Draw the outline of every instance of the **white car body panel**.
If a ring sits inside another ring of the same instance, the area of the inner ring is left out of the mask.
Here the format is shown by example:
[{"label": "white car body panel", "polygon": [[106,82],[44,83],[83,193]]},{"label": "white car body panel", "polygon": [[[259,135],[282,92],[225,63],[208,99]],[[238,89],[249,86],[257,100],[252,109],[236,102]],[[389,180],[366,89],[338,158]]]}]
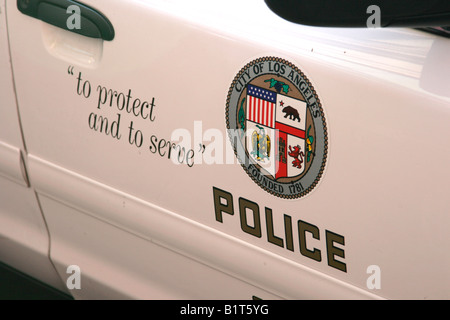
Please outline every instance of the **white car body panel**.
[{"label": "white car body panel", "polygon": [[[195,299],[250,299],[254,296],[265,299],[448,299],[450,291],[450,241],[447,234],[449,224],[450,156],[449,140],[450,100],[448,65],[444,59],[450,48],[450,40],[415,30],[403,29],[382,30],[328,29],[295,25],[278,18],[260,1],[228,1],[219,4],[206,1],[157,1],[89,0],[83,1],[105,14],[115,26],[116,38],[111,42],[89,39],[50,26],[20,13],[13,1],[6,0],[9,40],[19,112],[26,149],[24,159],[31,187],[36,190],[50,236],[50,257],[65,284],[67,266],[78,265],[82,271],[82,289],[69,291],[76,298]],[[280,199],[264,191],[249,178],[235,157],[226,132],[225,105],[229,88],[238,71],[252,59],[273,55],[292,62],[307,75],[321,100],[328,126],[328,157],[325,171],[318,186],[307,196],[296,200]],[[319,239],[308,237],[307,246],[321,251],[321,262],[313,260],[299,253],[298,231],[294,230],[294,252],[268,242],[265,217],[261,214],[262,238],[243,232],[240,224],[238,201],[240,197],[273,210],[275,235],[284,236],[283,214],[312,224],[320,231]],[[196,158],[194,165],[178,164],[149,150],[151,136],[171,141],[180,128],[191,135],[190,148],[197,153],[205,146],[201,162]],[[147,119],[104,105],[98,107],[99,87],[111,89],[154,104],[153,113]],[[222,223],[215,219],[213,187],[233,194],[235,215],[224,215]],[[325,235],[328,231],[345,237],[345,244],[336,244],[346,255],[334,257],[346,266],[345,272],[330,266]],[[120,138],[90,129],[89,118],[92,113],[120,122]],[[370,289],[367,284],[369,267],[374,265],[381,269],[381,288]],[[130,122],[145,136],[141,148],[128,142]],[[209,164],[214,147],[224,156],[214,158],[220,163]],[[82,87],[88,80],[91,88],[89,97],[83,96]],[[20,141],[5,140],[20,154]],[[20,179],[16,167],[11,174]]]},{"label": "white car body panel", "polygon": [[48,230],[41,212],[34,190],[30,188],[24,162],[24,148],[18,115],[9,51],[5,3],[0,0],[0,146],[0,261],[20,270],[64,292],[69,292],[61,280],[49,258],[49,251],[50,247]]},{"label": "white car body panel", "polygon": [[1,43],[0,50],[0,60],[2,72],[0,76],[0,91],[2,99],[1,117],[2,121],[2,125],[0,128],[0,152],[2,164],[0,171],[3,176],[8,178],[13,181],[26,186],[27,182],[25,177],[21,168],[21,156],[20,151],[23,150],[23,144],[21,131],[18,119],[18,113],[16,103],[14,87],[11,69],[8,40],[8,35],[6,25],[6,20],[4,2],[0,8],[2,13],[0,23],[1,28],[0,39]]}]

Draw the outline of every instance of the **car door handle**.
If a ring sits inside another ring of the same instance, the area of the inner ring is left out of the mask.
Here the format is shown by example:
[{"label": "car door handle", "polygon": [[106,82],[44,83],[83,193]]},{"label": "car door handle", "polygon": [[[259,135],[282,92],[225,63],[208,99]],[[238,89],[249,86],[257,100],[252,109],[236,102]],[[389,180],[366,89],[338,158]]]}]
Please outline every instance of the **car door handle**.
[{"label": "car door handle", "polygon": [[111,23],[103,14],[88,6],[72,0],[17,0],[17,6],[20,12],[24,14],[38,19],[55,26],[92,38],[100,38],[111,42],[115,36],[115,32]]}]

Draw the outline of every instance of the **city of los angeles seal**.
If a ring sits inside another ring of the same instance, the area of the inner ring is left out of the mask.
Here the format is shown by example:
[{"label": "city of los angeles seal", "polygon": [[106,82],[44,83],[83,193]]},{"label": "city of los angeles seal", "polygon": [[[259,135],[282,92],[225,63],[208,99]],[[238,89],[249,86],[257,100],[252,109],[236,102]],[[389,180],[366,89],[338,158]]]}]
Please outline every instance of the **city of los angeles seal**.
[{"label": "city of los angeles seal", "polygon": [[295,199],[303,197],[314,189],[323,175],[327,159],[328,137],[325,117],[321,103],[315,89],[302,71],[290,62],[276,57],[263,57],[252,61],[242,68],[233,81],[228,93],[226,108],[226,118],[228,133],[236,155],[247,174],[262,188],[273,195],[286,199]]}]

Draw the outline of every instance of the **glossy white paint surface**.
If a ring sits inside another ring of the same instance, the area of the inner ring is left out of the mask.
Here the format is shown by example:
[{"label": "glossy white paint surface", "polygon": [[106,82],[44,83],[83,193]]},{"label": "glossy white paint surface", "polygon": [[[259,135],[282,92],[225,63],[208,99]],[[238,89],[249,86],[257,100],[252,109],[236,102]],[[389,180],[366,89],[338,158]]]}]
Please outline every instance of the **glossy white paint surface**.
[{"label": "glossy white paint surface", "polygon": [[25,169],[23,166],[23,159],[21,156],[21,151],[20,149],[0,141],[0,175],[6,178],[24,186],[27,186],[27,179]]},{"label": "glossy white paint surface", "polygon": [[6,10],[4,5],[4,1],[0,1],[0,67],[2,72],[0,74],[0,90],[1,98],[0,119],[2,120],[2,124],[0,127],[0,140],[9,145],[21,147],[22,143],[20,128],[17,117],[17,112],[15,96],[15,92],[13,84],[12,74],[9,50],[7,29],[6,20]]},{"label": "glossy white paint surface", "polygon": [[[42,196],[40,198],[48,219],[53,241],[52,255],[60,273],[64,278],[68,264],[76,264],[86,271],[88,286],[71,292],[76,298],[86,298],[191,299],[250,299],[254,295],[263,299],[379,299],[377,296],[266,251],[174,213],[71,172],[55,167],[41,159],[30,157],[30,170],[36,173],[33,180]],[[104,285],[112,291],[106,289],[98,290]],[[155,282],[160,283],[155,290]]]},{"label": "glossy white paint surface", "polygon": [[[63,279],[65,265],[82,264],[93,286],[75,293],[79,298],[128,296],[158,298],[157,292],[151,290],[155,278],[137,265],[150,263],[147,257],[159,252],[162,256],[158,265],[162,270],[175,260],[192,268],[196,278],[206,267],[210,281],[214,281],[213,269],[218,271],[216,281],[231,277],[230,285],[220,297],[233,297],[235,290],[250,293],[254,288],[281,298],[383,298],[404,299],[449,298],[450,242],[446,234],[450,223],[448,193],[450,188],[449,109],[449,64],[445,58],[450,48],[450,41],[415,30],[341,30],[296,26],[273,15],[261,1],[229,1],[219,4],[206,1],[85,1],[103,12],[117,29],[114,41],[104,42],[102,55],[93,68],[74,60],[61,59],[50,53],[43,23],[20,14],[14,6],[7,7],[19,107],[28,154],[30,182],[38,191],[53,240],[51,254]],[[222,132],[223,149],[229,147],[225,132],[225,106],[228,90],[235,75],[249,61],[261,56],[279,56],[297,65],[311,81],[323,105],[329,132],[329,157],[325,173],[318,187],[305,198],[293,201],[282,200],[268,194],[251,181],[239,164],[195,164],[191,169],[149,152],[150,136],[169,140],[176,129],[187,129],[194,141],[192,148],[196,151],[199,141],[210,146],[207,129]],[[322,262],[317,262],[298,253],[298,236],[294,234],[296,251],[292,252],[267,242],[267,233],[258,239],[241,231],[236,204],[234,216],[226,216],[222,224],[214,219],[213,186],[228,191],[236,200],[241,196],[274,211],[275,234],[283,235],[283,213],[320,228],[320,240],[309,239],[307,244],[322,251]],[[150,102],[155,97],[154,122],[105,106],[98,109],[98,86],[126,93],[131,90],[133,97]],[[346,273],[327,266],[325,236],[326,229],[344,236]],[[196,293],[170,285],[170,269],[160,271],[166,288],[159,297],[187,297],[212,298],[208,283],[200,284]],[[121,139],[90,130],[88,119],[92,112],[121,122]],[[367,289],[367,267],[378,265],[382,272],[382,287],[378,290]],[[143,146],[139,148],[127,142],[130,122],[145,135]],[[86,98],[76,92],[79,74],[91,84],[91,96]],[[113,277],[96,275],[115,253],[121,258],[109,263]],[[85,242],[83,230],[91,231],[94,224],[98,233]],[[140,248],[134,255],[127,252],[134,243]],[[73,46],[90,46],[80,37]],[[140,285],[123,285],[135,276]],[[162,247],[178,253],[163,253]],[[201,129],[193,127],[200,120]]]},{"label": "glossy white paint surface", "polygon": [[0,2],[0,93],[1,100],[0,103],[0,119],[1,123],[0,128],[0,175],[13,181],[21,184],[26,185],[26,179],[22,173],[21,167],[20,152],[23,142],[19,123],[15,97],[9,51],[6,23],[6,19],[4,1]]},{"label": "glossy white paint surface", "polygon": [[25,149],[23,143],[16,102],[9,51],[5,4],[3,0],[0,0],[0,261],[11,266],[59,289],[64,291],[65,289],[49,258],[49,236],[34,190],[29,188],[23,155]]}]

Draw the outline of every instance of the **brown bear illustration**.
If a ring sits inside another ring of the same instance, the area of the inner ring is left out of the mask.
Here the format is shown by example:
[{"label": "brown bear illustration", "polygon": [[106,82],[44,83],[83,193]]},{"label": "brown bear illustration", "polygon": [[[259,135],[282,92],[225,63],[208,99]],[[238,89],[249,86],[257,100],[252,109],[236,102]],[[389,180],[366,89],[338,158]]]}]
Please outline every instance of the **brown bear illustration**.
[{"label": "brown bear illustration", "polygon": [[292,120],[300,122],[300,117],[298,111],[294,108],[290,106],[286,106],[288,107],[283,108],[282,112],[286,113],[285,114],[284,118],[287,118],[289,115],[289,119]]}]

